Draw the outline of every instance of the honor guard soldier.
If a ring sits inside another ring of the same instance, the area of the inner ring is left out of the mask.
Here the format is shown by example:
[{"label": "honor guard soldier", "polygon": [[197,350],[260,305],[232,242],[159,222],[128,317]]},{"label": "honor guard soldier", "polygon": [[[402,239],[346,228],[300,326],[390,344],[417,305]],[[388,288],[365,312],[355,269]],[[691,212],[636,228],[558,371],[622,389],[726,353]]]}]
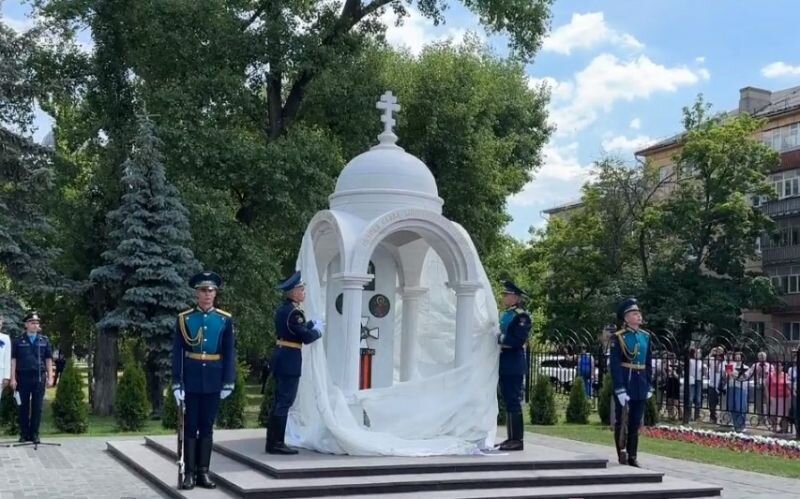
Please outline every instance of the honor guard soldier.
[{"label": "honor guard soldier", "polygon": [[639,428],[642,422],[646,400],[652,395],[652,374],[650,333],[640,328],[643,318],[636,299],[631,298],[622,302],[617,309],[617,318],[622,324],[622,328],[610,337],[610,372],[612,377],[615,396],[615,442],[620,463],[638,467],[637,454]]},{"label": "honor guard soldier", "polygon": [[523,435],[524,431],[522,410],[523,380],[527,366],[525,350],[532,324],[530,315],[522,306],[523,297],[529,296],[511,281],[504,281],[503,304],[506,308],[500,317],[500,332],[498,339],[501,349],[499,363],[499,381],[502,396],[505,402],[507,414],[507,427],[508,439],[497,446],[500,450],[511,451],[523,450]]},{"label": "honor guard soldier", "polygon": [[277,287],[285,293],[285,299],[277,310],[275,316],[276,343],[272,359],[272,371],[276,381],[276,393],[269,420],[267,435],[266,452],[272,454],[297,454],[296,450],[289,448],[284,441],[289,410],[296,397],[302,365],[302,345],[311,343],[321,338],[324,331],[324,321],[307,321],[302,310],[298,308],[305,298],[305,290],[299,270]]},{"label": "honor guard soldier", "polygon": [[31,311],[24,318],[25,333],[13,341],[10,386],[19,393],[21,404],[19,408],[20,442],[32,442],[36,445],[40,444],[39,433],[43,400],[46,388],[53,385],[53,365],[51,344],[48,338],[41,333],[40,318],[37,312]]},{"label": "honor guard soldier", "polygon": [[175,329],[172,362],[173,392],[178,403],[185,400],[184,451],[185,472],[182,489],[191,489],[196,485],[210,489],[216,488],[208,474],[213,442],[213,425],[217,415],[220,402],[231,394],[234,388],[236,357],[233,321],[231,314],[214,307],[217,291],[222,285],[222,278],[214,272],[202,272],[192,277],[188,284],[196,290],[197,306],[179,314]]}]

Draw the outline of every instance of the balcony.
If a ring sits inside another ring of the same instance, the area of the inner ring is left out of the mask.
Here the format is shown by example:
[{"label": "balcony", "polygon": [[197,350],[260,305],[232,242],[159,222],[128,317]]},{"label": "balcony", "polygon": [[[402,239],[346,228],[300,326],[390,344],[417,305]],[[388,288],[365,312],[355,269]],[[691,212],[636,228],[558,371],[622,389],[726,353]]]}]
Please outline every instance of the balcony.
[{"label": "balcony", "polygon": [[761,262],[763,267],[766,267],[770,265],[800,262],[800,246],[787,246],[783,247],[770,247],[762,248],[762,258]]},{"label": "balcony", "polygon": [[790,197],[778,200],[770,201],[761,206],[762,211],[771,218],[778,218],[792,216],[800,216],[800,197]]}]

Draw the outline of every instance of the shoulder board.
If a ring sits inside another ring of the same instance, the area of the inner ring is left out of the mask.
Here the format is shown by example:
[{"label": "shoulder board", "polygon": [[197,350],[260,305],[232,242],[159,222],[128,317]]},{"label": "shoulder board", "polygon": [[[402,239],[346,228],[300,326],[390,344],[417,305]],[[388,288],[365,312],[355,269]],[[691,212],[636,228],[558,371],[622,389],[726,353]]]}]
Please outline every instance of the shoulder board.
[{"label": "shoulder board", "polygon": [[190,308],[190,309],[185,310],[179,313],[179,316],[184,316],[190,314],[193,310],[194,312],[194,308]]},{"label": "shoulder board", "polygon": [[620,329],[614,333],[615,335],[620,336],[624,334],[627,330],[625,329]]},{"label": "shoulder board", "polygon": [[219,308],[215,309],[218,313],[226,317],[231,318],[232,316],[232,314]]}]

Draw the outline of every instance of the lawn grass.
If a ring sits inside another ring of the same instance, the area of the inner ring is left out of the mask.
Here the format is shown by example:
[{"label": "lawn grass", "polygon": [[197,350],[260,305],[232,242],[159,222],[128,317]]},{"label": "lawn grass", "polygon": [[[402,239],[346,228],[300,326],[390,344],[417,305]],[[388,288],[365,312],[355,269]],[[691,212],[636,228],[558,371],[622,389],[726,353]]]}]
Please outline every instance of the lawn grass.
[{"label": "lawn grass", "polygon": [[[726,449],[712,448],[690,443],[646,437],[643,434],[640,438],[639,448],[641,452],[690,461],[716,465],[743,470],[790,478],[800,478],[800,460],[750,453],[741,453]],[[609,428],[598,423],[584,425],[561,424],[550,426],[528,425],[527,430],[536,433],[573,440],[613,447],[613,434]]]}]

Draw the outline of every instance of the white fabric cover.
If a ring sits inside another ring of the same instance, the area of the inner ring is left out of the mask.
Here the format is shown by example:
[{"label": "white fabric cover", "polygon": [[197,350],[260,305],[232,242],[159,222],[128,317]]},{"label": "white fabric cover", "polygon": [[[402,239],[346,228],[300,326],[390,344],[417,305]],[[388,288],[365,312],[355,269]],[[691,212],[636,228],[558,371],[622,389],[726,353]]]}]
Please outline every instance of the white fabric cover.
[{"label": "white fabric cover", "polygon": [[[352,411],[341,390],[330,381],[323,341],[303,346],[303,366],[297,398],[289,414],[286,437],[287,444],[325,453],[353,455],[423,456],[475,454],[492,447],[497,429],[497,391],[499,348],[497,344],[498,318],[497,308],[485,270],[480,266],[482,288],[477,292],[471,362],[459,369],[454,369],[456,294],[445,285],[449,277],[439,256],[431,249],[427,255],[420,285],[429,289],[419,306],[417,359],[414,369],[422,377],[384,388],[359,391],[350,403],[356,408]],[[308,319],[324,319],[325,306],[310,233],[306,232],[303,240],[297,265],[306,284],[306,300],[303,307]],[[477,261],[477,253],[463,227],[457,226],[471,244],[471,250]],[[369,427],[365,426],[362,411],[368,416]],[[397,318],[403,316],[398,303]]]}]

